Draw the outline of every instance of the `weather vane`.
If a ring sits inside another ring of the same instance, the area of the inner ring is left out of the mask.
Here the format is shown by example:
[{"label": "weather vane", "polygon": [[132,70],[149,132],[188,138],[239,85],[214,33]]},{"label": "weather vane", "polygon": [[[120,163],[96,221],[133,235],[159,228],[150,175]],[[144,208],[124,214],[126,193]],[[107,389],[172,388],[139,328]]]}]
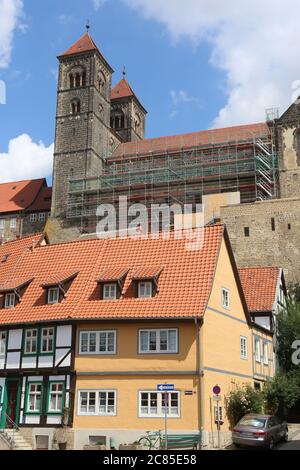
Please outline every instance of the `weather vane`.
[{"label": "weather vane", "polygon": [[86,27],[87,33],[89,31],[90,27],[90,22],[88,18],[86,25]]},{"label": "weather vane", "polygon": [[124,80],[126,77],[126,73],[127,75],[125,64],[123,67],[123,74]]}]

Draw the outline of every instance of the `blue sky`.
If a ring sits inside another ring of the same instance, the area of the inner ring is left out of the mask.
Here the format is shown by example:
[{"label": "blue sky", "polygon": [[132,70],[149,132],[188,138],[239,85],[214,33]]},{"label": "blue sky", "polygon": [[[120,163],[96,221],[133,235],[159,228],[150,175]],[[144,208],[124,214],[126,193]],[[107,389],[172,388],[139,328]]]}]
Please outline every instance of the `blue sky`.
[{"label": "blue sky", "polygon": [[[127,67],[128,80],[149,113],[147,124],[147,137],[193,131],[210,126],[224,98],[219,84],[221,78],[208,63],[209,51],[206,46],[194,46],[188,41],[181,41],[174,46],[160,25],[146,20],[117,0],[110,1],[96,12],[91,2],[76,0],[27,1],[25,2],[25,20],[28,25],[26,35],[20,31],[15,36],[11,66],[0,74],[7,85],[7,105],[0,107],[1,132],[0,139],[0,149],[5,152],[9,140],[24,132],[28,133],[35,141],[42,140],[46,144],[53,142],[55,117],[57,54],[63,51],[82,35],[85,30],[86,19],[90,18],[92,35],[96,43],[115,71],[114,82],[120,80],[123,64]],[[187,92],[174,107],[171,93],[183,91]]]},{"label": "blue sky", "polygon": [[[91,34],[99,48],[115,70],[114,84],[121,78],[123,65],[126,66],[128,80],[149,113],[147,120],[147,137],[184,133],[207,128],[263,120],[265,108],[279,105],[283,110],[289,103],[292,85],[300,76],[300,68],[290,51],[289,44],[297,42],[299,33],[298,21],[300,10],[299,2],[287,0],[294,9],[286,18],[286,30],[282,26],[282,3],[275,0],[272,13],[256,0],[241,2],[234,0],[223,2],[219,0],[66,0],[0,0],[1,17],[0,22],[0,79],[6,83],[6,105],[0,104],[0,181],[23,177],[49,176],[51,170],[55,124],[57,55],[65,50],[83,34],[87,17],[91,24]],[[269,28],[273,33],[273,45],[264,40]],[[286,51],[279,41],[283,38],[287,41]],[[279,54],[285,55],[285,62],[279,61]],[[265,22],[261,19],[265,10]]]}]

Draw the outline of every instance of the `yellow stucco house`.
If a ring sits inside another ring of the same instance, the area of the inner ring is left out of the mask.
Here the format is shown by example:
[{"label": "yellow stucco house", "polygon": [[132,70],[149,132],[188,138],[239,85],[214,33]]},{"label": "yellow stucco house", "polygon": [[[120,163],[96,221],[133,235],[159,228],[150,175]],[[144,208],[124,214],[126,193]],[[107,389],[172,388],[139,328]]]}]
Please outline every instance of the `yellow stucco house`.
[{"label": "yellow stucco house", "polygon": [[[67,243],[32,247],[31,241],[9,270],[0,265],[0,292],[2,307],[0,318],[0,402],[2,409],[1,427],[6,428],[7,416],[19,424],[20,430],[31,434],[33,449],[43,436],[51,449],[55,431],[65,416],[73,435],[72,448],[82,449],[84,445],[104,440],[107,446],[135,442],[148,430],[163,430],[165,425],[164,396],[158,388],[159,384],[171,384],[175,388],[168,393],[167,409],[169,433],[201,433],[205,447],[216,447],[216,404],[220,405],[221,433],[223,444],[230,438],[230,431],[225,408],[225,396],[240,383],[255,384],[254,367],[262,358],[255,349],[254,337],[267,347],[259,379],[263,381],[273,376],[274,368],[272,330],[255,323],[249,312],[225,227],[220,224],[188,232],[190,237],[174,232],[168,238],[161,234],[146,239],[142,237],[98,240],[79,240]],[[220,402],[214,401],[213,387],[220,386]],[[12,248],[7,245],[1,248],[2,257]]]}]

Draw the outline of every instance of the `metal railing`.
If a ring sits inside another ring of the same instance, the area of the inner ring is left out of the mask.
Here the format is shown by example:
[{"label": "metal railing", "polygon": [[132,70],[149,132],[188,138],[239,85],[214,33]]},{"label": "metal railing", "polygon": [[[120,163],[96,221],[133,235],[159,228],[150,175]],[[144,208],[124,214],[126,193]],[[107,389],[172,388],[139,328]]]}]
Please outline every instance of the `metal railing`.
[{"label": "metal railing", "polygon": [[17,432],[19,431],[19,427],[5,412],[4,414],[6,422],[6,428],[8,424],[12,430],[12,435],[8,434],[5,429],[0,429],[1,436],[2,436],[4,440],[9,446],[11,450],[15,448],[15,432]]}]

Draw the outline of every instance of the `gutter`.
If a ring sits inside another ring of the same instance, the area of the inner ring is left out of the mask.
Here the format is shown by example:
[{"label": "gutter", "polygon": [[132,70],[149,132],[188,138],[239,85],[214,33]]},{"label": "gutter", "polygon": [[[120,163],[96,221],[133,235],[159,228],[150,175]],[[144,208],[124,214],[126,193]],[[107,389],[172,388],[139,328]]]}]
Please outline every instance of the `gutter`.
[{"label": "gutter", "polygon": [[203,378],[204,374],[203,367],[202,341],[202,334],[201,327],[203,324],[203,319],[195,318],[196,338],[196,364],[198,380],[198,428],[201,435],[201,442],[202,444],[203,431],[204,427],[203,426],[204,408],[203,395]]}]

